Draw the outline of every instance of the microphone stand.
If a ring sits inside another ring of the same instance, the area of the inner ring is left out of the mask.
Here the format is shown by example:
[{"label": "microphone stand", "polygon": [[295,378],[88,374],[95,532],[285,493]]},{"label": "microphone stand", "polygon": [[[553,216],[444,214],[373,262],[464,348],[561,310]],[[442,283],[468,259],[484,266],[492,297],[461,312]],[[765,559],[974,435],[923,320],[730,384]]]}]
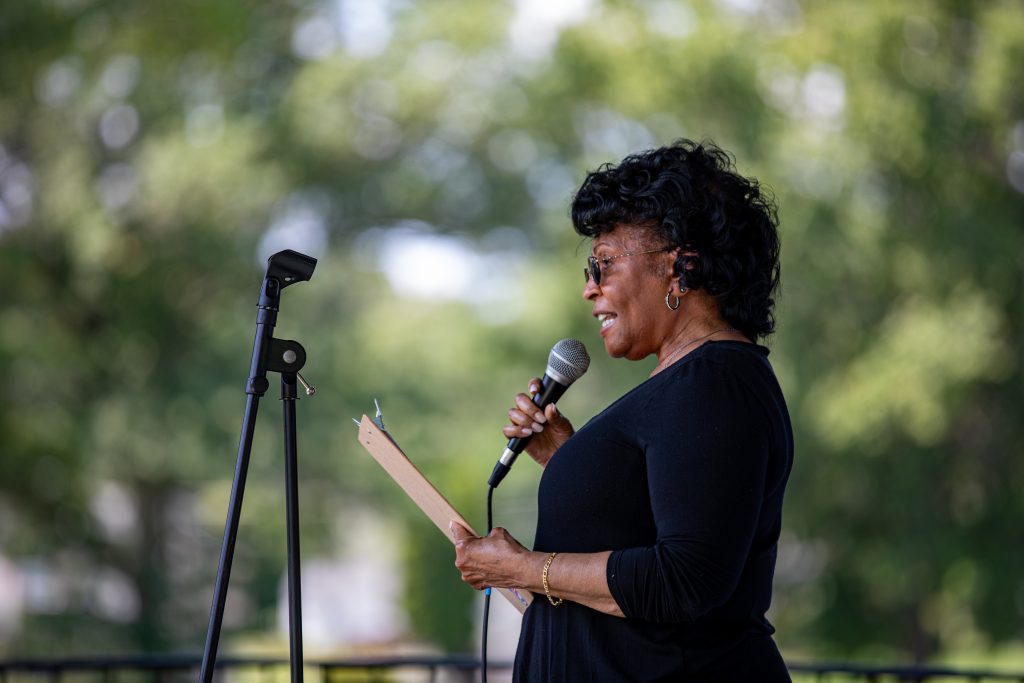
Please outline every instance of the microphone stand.
[{"label": "microphone stand", "polygon": [[273,334],[279,309],[281,290],[294,283],[310,280],[317,260],[291,250],[284,250],[269,257],[267,272],[261,287],[257,315],[255,339],[246,391],[247,397],[224,533],[199,679],[199,683],[211,683],[213,676],[224,610],[259,402],[268,389],[267,371],[281,373],[281,397],[284,414],[284,437],[286,496],[290,663],[292,683],[302,683],[301,589],[300,580],[296,417],[297,381],[302,383],[308,396],[315,392],[299,374],[306,361],[306,352],[297,341],[274,339]]}]

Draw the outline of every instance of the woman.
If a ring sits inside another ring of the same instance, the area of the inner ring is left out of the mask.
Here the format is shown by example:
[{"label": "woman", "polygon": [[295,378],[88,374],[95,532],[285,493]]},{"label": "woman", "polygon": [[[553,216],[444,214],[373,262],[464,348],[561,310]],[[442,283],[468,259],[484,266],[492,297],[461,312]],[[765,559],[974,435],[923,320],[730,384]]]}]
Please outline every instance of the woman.
[{"label": "woman", "polygon": [[545,469],[539,487],[539,513],[534,550],[527,550],[500,527],[481,539],[455,524],[456,562],[464,580],[478,590],[486,586],[526,588],[538,595],[524,616],[513,676],[518,681],[789,681],[788,672],[771,637],[774,629],[764,616],[770,601],[784,489],[792,464],[792,432],[785,402],[760,340],[774,330],[773,299],[779,279],[776,209],[755,182],[737,175],[727,154],[712,144],[684,141],[633,156],[589,174],[573,201],[572,218],[576,232],[593,239],[582,297],[591,303],[608,354],[637,361],[653,354],[659,359],[651,376],[576,431],[552,404],[541,413],[526,394],[516,395],[505,437],[534,435],[527,452]]}]

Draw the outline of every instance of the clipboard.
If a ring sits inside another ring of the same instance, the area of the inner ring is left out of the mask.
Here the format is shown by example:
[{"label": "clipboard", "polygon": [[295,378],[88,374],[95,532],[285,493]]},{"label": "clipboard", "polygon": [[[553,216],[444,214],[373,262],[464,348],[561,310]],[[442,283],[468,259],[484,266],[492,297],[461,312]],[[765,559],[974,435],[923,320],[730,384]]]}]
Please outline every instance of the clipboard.
[{"label": "clipboard", "polygon": [[[390,435],[364,414],[359,424],[359,442],[446,537],[454,545],[454,539],[449,528],[449,520],[457,521],[472,533],[478,535],[471,526],[407,457]],[[503,588],[495,589],[522,614],[532,601],[533,597],[529,591]]]}]

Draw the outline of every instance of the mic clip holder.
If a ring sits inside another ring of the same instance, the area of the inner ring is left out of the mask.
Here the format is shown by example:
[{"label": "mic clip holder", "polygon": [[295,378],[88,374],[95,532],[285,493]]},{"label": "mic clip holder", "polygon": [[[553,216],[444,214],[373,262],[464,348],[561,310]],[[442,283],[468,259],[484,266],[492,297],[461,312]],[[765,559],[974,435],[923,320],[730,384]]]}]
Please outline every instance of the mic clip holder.
[{"label": "mic clip holder", "polygon": [[299,371],[304,366],[306,359],[306,353],[302,345],[295,341],[272,338],[270,345],[266,371],[281,373],[283,375],[293,374],[302,385],[308,397],[316,394],[316,389],[305,380]]}]

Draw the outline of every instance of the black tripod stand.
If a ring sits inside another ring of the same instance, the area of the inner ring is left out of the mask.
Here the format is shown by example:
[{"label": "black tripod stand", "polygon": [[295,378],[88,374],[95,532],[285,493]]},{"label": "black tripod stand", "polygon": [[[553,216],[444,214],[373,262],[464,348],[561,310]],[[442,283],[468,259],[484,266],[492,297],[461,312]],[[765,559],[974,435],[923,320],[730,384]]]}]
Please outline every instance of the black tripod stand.
[{"label": "black tripod stand", "polygon": [[305,349],[295,341],[275,339],[273,333],[279,308],[281,290],[292,284],[310,279],[316,264],[314,258],[286,249],[270,257],[259,297],[255,339],[248,381],[246,387],[247,399],[224,535],[200,675],[200,683],[208,683],[212,681],[244,491],[259,401],[269,388],[266,372],[281,373],[281,396],[284,412],[288,586],[291,683],[302,683],[301,595],[300,580],[296,419],[297,381],[302,383],[309,396],[315,391],[298,375],[306,360]]}]

